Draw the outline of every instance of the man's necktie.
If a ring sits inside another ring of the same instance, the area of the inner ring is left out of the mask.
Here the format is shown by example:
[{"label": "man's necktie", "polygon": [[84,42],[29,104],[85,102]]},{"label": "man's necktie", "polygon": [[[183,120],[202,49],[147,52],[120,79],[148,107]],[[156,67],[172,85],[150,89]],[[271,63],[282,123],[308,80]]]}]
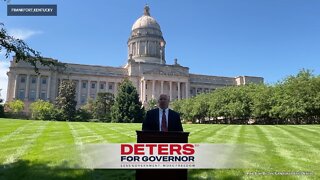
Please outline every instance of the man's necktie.
[{"label": "man's necktie", "polygon": [[165,109],[163,109],[162,117],[161,130],[162,131],[167,132],[168,131],[166,118]]}]

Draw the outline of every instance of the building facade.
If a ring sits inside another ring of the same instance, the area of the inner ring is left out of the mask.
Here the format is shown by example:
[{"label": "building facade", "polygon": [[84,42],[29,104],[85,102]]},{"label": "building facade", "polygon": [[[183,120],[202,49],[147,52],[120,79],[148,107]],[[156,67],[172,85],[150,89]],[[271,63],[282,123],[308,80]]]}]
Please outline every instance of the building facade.
[{"label": "building facade", "polygon": [[118,87],[124,78],[130,79],[139,92],[141,102],[145,103],[152,99],[156,99],[161,94],[168,94],[171,100],[181,99],[191,97],[203,92],[209,92],[221,87],[230,86],[242,85],[250,83],[263,83],[263,78],[251,76],[226,77],[195,74],[189,73],[189,68],[179,65],[176,58],[173,65],[167,64],[165,58],[165,49],[166,43],[163,37],[160,26],[157,22],[150,14],[149,6],[145,6],[143,15],[135,21],[132,27],[130,36],[127,43],[128,47],[128,62],[122,67],[99,66],[67,63],[65,71],[53,71],[48,67],[39,66],[40,75],[36,74],[32,66],[24,62],[15,63],[14,58],[11,62],[9,72],[7,72],[8,78],[7,101],[11,101],[15,99],[20,99],[24,101],[27,106],[31,103],[38,99],[54,101],[58,94],[58,87],[60,82],[64,80],[73,80],[76,84],[76,94],[77,106],[79,107],[85,104],[89,98],[94,99],[98,92],[110,92],[116,95]]}]

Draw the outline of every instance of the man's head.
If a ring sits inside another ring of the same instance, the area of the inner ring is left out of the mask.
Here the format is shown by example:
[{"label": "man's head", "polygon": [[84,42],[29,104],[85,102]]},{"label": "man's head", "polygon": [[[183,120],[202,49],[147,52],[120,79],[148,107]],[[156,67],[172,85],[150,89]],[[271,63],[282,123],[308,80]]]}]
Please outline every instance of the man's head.
[{"label": "man's head", "polygon": [[158,103],[159,108],[164,109],[168,108],[169,104],[169,96],[165,94],[162,94],[159,96]]}]

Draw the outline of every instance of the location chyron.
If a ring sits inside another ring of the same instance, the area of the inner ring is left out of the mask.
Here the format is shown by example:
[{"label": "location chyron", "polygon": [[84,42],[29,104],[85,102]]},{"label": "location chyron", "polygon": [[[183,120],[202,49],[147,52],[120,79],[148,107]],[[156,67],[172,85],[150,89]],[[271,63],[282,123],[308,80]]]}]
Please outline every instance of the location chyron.
[{"label": "location chyron", "polygon": [[14,5],[10,4],[12,5],[7,5],[7,15],[10,16],[57,16],[57,5],[49,4],[51,5],[43,4],[36,4],[38,5],[32,4],[27,4],[29,5],[21,4],[16,4]]}]

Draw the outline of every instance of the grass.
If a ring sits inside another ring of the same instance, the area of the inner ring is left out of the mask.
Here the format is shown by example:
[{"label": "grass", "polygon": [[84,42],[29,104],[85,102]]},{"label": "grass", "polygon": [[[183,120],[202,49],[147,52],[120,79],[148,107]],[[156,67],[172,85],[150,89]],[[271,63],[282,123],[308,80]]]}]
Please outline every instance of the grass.
[{"label": "grass", "polygon": [[[69,169],[63,168],[73,162],[64,160],[76,159],[75,155],[77,150],[75,145],[91,143],[119,143],[130,142],[134,143],[136,140],[135,130],[141,129],[141,124],[92,123],[83,122],[65,122],[0,119],[0,179],[134,179],[135,170],[112,170],[96,169],[98,170]],[[224,169],[188,170],[189,179],[320,179],[320,126],[318,125],[245,125],[204,125],[200,124],[190,125],[184,125],[184,130],[190,132],[189,142],[194,143],[214,143],[245,144],[253,146],[250,150],[255,155],[254,162],[249,162],[253,168],[247,169]],[[280,172],[311,172],[313,175],[250,175],[246,173],[263,172],[267,173]]]}]

